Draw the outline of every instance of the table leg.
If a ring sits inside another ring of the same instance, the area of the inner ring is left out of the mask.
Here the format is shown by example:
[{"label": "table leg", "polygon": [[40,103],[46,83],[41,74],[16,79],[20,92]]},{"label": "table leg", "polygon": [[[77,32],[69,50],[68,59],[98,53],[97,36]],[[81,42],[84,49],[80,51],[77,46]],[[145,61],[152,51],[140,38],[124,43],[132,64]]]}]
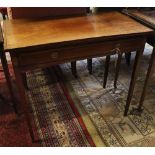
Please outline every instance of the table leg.
[{"label": "table leg", "polygon": [[148,69],[145,81],[142,93],[139,104],[137,108],[133,109],[133,113],[138,114],[136,115],[141,115],[141,114],[143,110],[143,108],[142,108],[146,93],[146,90],[148,85],[149,79],[151,75],[152,69],[155,59],[155,47],[154,47],[152,52],[151,59],[150,60]]},{"label": "table leg", "polygon": [[87,59],[87,67],[90,75],[91,73],[92,75],[92,59]]},{"label": "table leg", "polygon": [[130,66],[131,58],[131,52],[127,53],[125,53],[126,62],[128,66]]},{"label": "table leg", "polygon": [[114,83],[114,88],[117,88],[117,82],[119,74],[120,66],[122,57],[122,53],[120,53],[119,52],[117,61],[116,66],[115,76]]},{"label": "table leg", "polygon": [[15,113],[17,113],[17,109],[15,96],[14,96],[12,84],[10,75],[8,66],[5,53],[3,50],[1,53],[1,61],[4,72],[8,87],[12,102],[13,102],[13,106]]},{"label": "table leg", "polygon": [[24,85],[27,90],[29,90],[28,83],[27,82],[27,78],[26,73],[23,73],[23,77]]},{"label": "table leg", "polygon": [[17,83],[18,88],[19,90],[21,102],[22,106],[26,119],[28,127],[30,134],[31,137],[33,142],[35,141],[34,139],[34,135],[32,126],[31,121],[29,114],[30,111],[29,110],[30,107],[29,107],[27,99],[25,92],[24,85],[23,76],[19,69],[17,69],[19,68],[13,65],[14,66],[14,70]]},{"label": "table leg", "polygon": [[106,88],[107,79],[108,75],[109,67],[110,59],[110,55],[109,55],[107,56],[106,57],[105,68],[104,77],[103,88]]},{"label": "table leg", "polygon": [[143,54],[144,48],[142,48],[142,49],[137,51],[136,54],[135,60],[134,63],[133,70],[132,74],[129,88],[128,95],[125,107],[124,116],[128,116],[127,115],[131,101],[133,94],[135,84],[137,76],[137,75],[139,68],[140,61]]},{"label": "table leg", "polygon": [[76,65],[76,61],[72,61],[71,64],[71,68],[72,74],[73,74],[76,79],[77,77],[77,72]]}]

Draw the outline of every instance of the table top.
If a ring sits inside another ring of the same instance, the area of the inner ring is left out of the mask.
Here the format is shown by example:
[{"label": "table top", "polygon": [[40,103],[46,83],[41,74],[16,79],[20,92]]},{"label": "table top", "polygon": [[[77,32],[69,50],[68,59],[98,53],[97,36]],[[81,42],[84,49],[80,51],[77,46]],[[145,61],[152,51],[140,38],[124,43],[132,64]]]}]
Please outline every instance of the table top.
[{"label": "table top", "polygon": [[149,26],[151,27],[149,28],[155,29],[155,11],[153,10],[148,11],[138,10],[124,10],[124,14],[125,13],[131,16],[144,23],[148,25]]},{"label": "table top", "polygon": [[66,43],[76,41],[90,40],[98,38],[106,38],[110,37],[113,38],[117,36],[132,35],[138,35],[152,32],[152,29],[148,28],[132,19],[129,17],[118,12],[114,11],[115,12],[107,12],[94,15],[90,15],[78,17],[72,17],[61,19],[24,19],[8,20],[4,21],[3,25],[4,37],[4,49],[10,51],[28,47],[35,47],[39,45],[46,46],[44,45],[58,44],[63,42]]}]

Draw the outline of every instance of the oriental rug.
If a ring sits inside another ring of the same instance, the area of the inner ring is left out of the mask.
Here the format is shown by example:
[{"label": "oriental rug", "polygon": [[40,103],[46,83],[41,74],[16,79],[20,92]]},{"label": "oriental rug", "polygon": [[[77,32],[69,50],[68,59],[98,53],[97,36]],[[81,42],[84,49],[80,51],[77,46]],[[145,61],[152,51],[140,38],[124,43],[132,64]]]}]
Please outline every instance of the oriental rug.
[{"label": "oriental rug", "polygon": [[[144,104],[144,110],[141,116],[130,115],[130,114],[126,117],[123,116],[129,85],[135,54],[133,51],[132,58],[132,63],[129,68],[125,63],[125,59],[123,59],[120,70],[119,78],[117,86],[117,89],[114,89],[113,83],[114,79],[115,65],[116,56],[113,56],[110,66],[108,83],[106,89],[102,89],[103,81],[104,66],[105,58],[101,58],[93,59],[93,73],[91,76],[88,72],[87,68],[87,64],[85,60],[77,62],[78,79],[75,79],[70,72],[70,64],[63,64],[59,70],[58,69],[60,79],[62,80],[69,93],[72,97],[76,106],[81,111],[81,116],[86,115],[88,116],[89,121],[85,120],[85,125],[89,128],[90,124],[90,120],[95,129],[98,136],[93,137],[96,146],[102,146],[103,144],[106,146],[155,146],[155,66],[154,64],[152,77],[151,77]],[[138,105],[144,82],[150,56],[152,49],[149,45],[146,45],[145,52],[139,70],[139,74],[137,80],[133,99],[131,105],[131,110]]]},{"label": "oriental rug", "polygon": [[[113,85],[116,55],[112,56],[109,72],[108,81],[106,89],[102,87],[104,69],[105,57],[97,58],[93,58],[93,74],[91,75],[88,73],[86,60],[78,61],[77,66],[78,78],[76,78],[71,74],[70,63],[63,64],[58,66],[40,70],[36,70],[27,73],[27,79],[29,90],[27,90],[27,95],[31,109],[32,120],[34,127],[34,132],[41,141],[36,144],[32,143],[29,135],[25,119],[23,115],[19,117],[15,116],[12,109],[7,105],[0,101],[0,146],[155,146],[155,64],[154,66],[152,75],[147,92],[144,104],[144,110],[141,116],[137,116],[129,114],[126,118],[123,115],[124,109],[133,65],[135,54],[133,51],[132,57],[131,66],[127,66],[124,59],[122,60],[118,82],[117,89],[114,89]],[[134,107],[136,107],[140,98],[141,93],[152,49],[149,45],[146,45],[145,52],[141,64],[135,90],[130,110]],[[8,98],[4,83],[3,87],[0,91],[6,99]],[[1,77],[0,81],[4,81]]]}]

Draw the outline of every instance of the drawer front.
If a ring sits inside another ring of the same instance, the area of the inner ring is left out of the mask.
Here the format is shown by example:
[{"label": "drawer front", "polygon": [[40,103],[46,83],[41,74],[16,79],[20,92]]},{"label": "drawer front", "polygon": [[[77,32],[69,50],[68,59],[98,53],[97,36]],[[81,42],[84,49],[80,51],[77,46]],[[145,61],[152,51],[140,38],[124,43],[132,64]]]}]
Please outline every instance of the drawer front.
[{"label": "drawer front", "polygon": [[65,48],[55,49],[51,49],[43,51],[40,51],[30,52],[19,54],[18,58],[20,66],[34,65],[50,63],[52,64],[56,64],[77,60],[94,57],[103,56],[104,56],[108,54],[113,54],[118,51],[122,52],[126,52],[130,50],[135,50],[141,48],[144,44],[144,39],[138,38],[140,39],[128,39],[119,41],[115,41],[111,42],[111,41],[100,43],[93,44],[89,44],[82,46],[77,46]]}]

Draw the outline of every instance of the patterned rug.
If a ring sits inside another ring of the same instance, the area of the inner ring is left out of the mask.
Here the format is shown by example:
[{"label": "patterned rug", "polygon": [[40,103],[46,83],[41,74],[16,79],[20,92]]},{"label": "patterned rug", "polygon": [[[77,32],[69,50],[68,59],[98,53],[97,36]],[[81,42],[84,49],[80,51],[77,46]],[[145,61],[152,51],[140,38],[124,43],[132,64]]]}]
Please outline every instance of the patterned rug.
[{"label": "patterned rug", "polygon": [[85,146],[95,146],[94,142],[93,142],[91,137],[88,132],[83,121],[80,116],[79,112],[77,111],[71,98],[67,97],[67,93],[65,95],[61,87],[61,83],[57,81],[53,67],[51,70],[47,69],[43,70],[36,70],[27,74],[28,80],[28,84],[30,91],[27,92],[28,97],[33,111],[34,120],[37,127],[37,130],[42,146],[76,146],[80,147]]},{"label": "patterned rug", "polygon": [[[111,63],[110,71],[107,88],[105,89],[102,88],[103,79],[104,65],[105,59],[103,58],[93,59],[93,74],[89,75],[87,68],[87,64],[85,60],[78,62],[77,67],[79,77],[76,79],[71,75],[70,68],[70,64],[65,64],[61,65],[61,69],[60,77],[73,99],[75,104],[80,111],[84,111],[84,113],[81,112],[81,116],[89,115],[85,122],[86,125],[89,129],[90,121],[95,128],[97,134],[96,137],[92,137],[97,147],[98,146],[155,146],[155,74],[152,75],[150,85],[146,97],[144,104],[144,109],[143,113],[141,117],[132,115],[128,115],[128,117],[123,117],[124,108],[126,101],[127,95],[130,79],[133,63],[133,60],[131,67],[125,66],[125,59],[122,63],[118,83],[118,88],[115,90],[113,86],[115,55]],[[141,67],[139,70],[139,75],[137,81],[131,108],[136,106],[140,98],[141,93],[147,69],[148,63],[152,49],[151,47],[147,45],[145,50],[145,54],[141,63]],[[135,55],[133,52],[132,57],[132,61]],[[153,73],[155,73],[155,66],[153,69]],[[93,135],[92,132],[90,129],[90,134]]]},{"label": "patterned rug", "polygon": [[[107,88],[105,89],[102,88],[105,58],[101,58],[93,59],[93,75],[88,74],[87,65],[85,60],[77,62],[78,78],[74,78],[71,73],[70,67],[70,63],[63,64],[58,67],[49,68],[42,70],[37,70],[27,73],[27,78],[29,89],[27,94],[31,107],[32,116],[34,125],[34,131],[41,140],[41,142],[37,144],[32,144],[23,115],[20,117],[16,117],[8,107],[6,109],[3,103],[0,104],[1,108],[0,112],[0,136],[2,137],[0,140],[0,146],[155,146],[155,73],[155,67],[154,69],[152,77],[150,81],[144,105],[144,111],[141,117],[135,116],[129,114],[127,117],[123,117],[124,108],[126,100],[133,63],[135,55],[133,51],[131,66],[128,67],[123,58],[118,83],[118,88],[114,89],[113,85],[114,71],[114,67],[116,56],[112,56],[109,73]],[[141,65],[132,102],[131,109],[137,105],[140,97],[150,56],[150,52],[153,50],[147,44]],[[6,98],[6,93],[4,93],[4,89],[2,89],[3,94]]]},{"label": "patterned rug", "polygon": [[[35,136],[41,140],[37,143],[32,143],[30,137],[25,119],[23,113],[21,116],[17,116],[13,113],[13,109],[9,105],[10,99],[4,77],[3,72],[0,73],[0,81],[1,87],[0,92],[2,96],[6,99],[6,103],[0,100],[0,146],[75,146],[82,147],[91,146],[95,146],[95,145],[91,137],[86,128],[84,123],[71,98],[64,93],[59,83],[55,74],[54,70],[50,71],[47,69],[37,70],[27,73],[27,79],[29,86],[29,91],[27,91],[27,95],[29,99],[29,102],[31,106],[31,114],[32,122],[34,129]],[[11,64],[9,64],[10,72],[13,78],[13,72]],[[14,90],[16,90],[16,85],[13,80],[14,86]],[[19,98],[16,94],[18,102],[19,102]],[[22,106],[18,105],[18,109]]]}]

